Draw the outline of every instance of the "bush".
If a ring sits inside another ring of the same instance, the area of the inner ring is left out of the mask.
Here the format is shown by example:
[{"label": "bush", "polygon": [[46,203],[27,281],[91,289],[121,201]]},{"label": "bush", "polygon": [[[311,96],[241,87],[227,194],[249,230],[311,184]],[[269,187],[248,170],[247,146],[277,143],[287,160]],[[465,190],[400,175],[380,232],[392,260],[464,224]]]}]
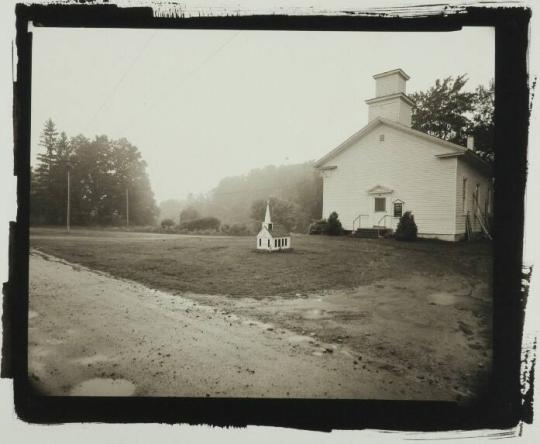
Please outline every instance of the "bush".
[{"label": "bush", "polygon": [[185,222],[180,224],[180,229],[183,230],[193,231],[196,230],[214,230],[218,231],[221,223],[220,220],[214,217],[204,217]]},{"label": "bush", "polygon": [[326,227],[325,234],[332,235],[341,235],[343,231],[342,225],[336,212],[332,212],[328,218]]},{"label": "bush", "polygon": [[326,233],[327,229],[327,224],[328,226],[326,219],[321,219],[321,220],[314,222],[309,226],[308,233],[311,234],[321,234]]},{"label": "bush", "polygon": [[398,226],[395,233],[395,238],[399,240],[408,241],[412,241],[417,239],[417,227],[415,222],[414,217],[410,211],[406,211],[400,219]]},{"label": "bush", "polygon": [[161,220],[161,227],[164,229],[170,229],[174,227],[175,225],[175,223],[173,219],[168,218]]}]

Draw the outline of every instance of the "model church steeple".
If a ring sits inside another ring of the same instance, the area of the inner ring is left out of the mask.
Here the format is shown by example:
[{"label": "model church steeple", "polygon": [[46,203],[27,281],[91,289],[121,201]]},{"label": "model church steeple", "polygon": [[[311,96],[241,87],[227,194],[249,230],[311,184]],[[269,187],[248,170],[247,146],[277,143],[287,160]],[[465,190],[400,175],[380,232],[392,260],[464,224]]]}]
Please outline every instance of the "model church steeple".
[{"label": "model church steeple", "polygon": [[263,227],[269,230],[272,230],[272,225],[270,212],[269,201],[267,201],[266,212],[264,221],[262,225],[263,225]]}]

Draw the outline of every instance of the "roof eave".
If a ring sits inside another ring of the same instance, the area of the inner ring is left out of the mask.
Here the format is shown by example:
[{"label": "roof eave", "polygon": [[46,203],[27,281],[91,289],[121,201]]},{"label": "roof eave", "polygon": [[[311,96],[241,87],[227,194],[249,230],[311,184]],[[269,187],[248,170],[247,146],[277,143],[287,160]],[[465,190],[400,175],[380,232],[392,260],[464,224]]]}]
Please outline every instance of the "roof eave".
[{"label": "roof eave", "polygon": [[378,117],[370,122],[343,142],[324,156],[315,162],[314,168],[322,170],[322,166],[327,162],[339,154],[344,150],[352,143],[360,138],[368,132],[373,128],[382,122],[382,118]]},{"label": "roof eave", "polygon": [[447,153],[436,155],[435,157],[443,159],[456,157],[457,158],[461,158],[476,168],[480,170],[489,176],[493,176],[493,170],[492,165],[487,162],[473,152],[469,150],[457,153]]},{"label": "roof eave", "polygon": [[401,68],[391,70],[387,71],[373,75],[373,78],[376,79],[394,74],[400,74],[405,80],[409,80],[410,76],[404,72]]},{"label": "roof eave", "polygon": [[377,97],[370,99],[366,100],[365,103],[369,105],[370,104],[376,103],[392,99],[399,98],[400,98],[410,105],[415,107],[415,102],[411,99],[404,93],[402,92],[398,92],[400,93],[395,93]]}]

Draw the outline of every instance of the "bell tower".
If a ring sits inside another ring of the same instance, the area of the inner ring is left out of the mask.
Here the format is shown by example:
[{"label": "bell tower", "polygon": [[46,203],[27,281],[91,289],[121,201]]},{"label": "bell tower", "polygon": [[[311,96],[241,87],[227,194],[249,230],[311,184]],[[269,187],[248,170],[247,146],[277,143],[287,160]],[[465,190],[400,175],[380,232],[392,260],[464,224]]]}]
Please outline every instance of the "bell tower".
[{"label": "bell tower", "polygon": [[414,103],[406,94],[406,83],[410,77],[402,70],[400,68],[374,75],[376,90],[375,98],[365,100],[369,107],[369,116],[368,120],[371,121],[379,116],[399,123],[409,127],[411,126],[411,116]]}]

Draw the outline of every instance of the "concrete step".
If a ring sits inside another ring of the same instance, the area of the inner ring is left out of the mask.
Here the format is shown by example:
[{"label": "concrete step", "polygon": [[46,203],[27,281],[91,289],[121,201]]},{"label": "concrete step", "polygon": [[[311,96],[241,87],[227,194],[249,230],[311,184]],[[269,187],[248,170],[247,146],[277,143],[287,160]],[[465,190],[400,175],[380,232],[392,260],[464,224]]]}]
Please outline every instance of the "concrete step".
[{"label": "concrete step", "polygon": [[360,228],[355,230],[352,234],[353,237],[364,238],[375,238],[384,237],[392,233],[392,229],[381,227],[374,227],[372,228]]}]

